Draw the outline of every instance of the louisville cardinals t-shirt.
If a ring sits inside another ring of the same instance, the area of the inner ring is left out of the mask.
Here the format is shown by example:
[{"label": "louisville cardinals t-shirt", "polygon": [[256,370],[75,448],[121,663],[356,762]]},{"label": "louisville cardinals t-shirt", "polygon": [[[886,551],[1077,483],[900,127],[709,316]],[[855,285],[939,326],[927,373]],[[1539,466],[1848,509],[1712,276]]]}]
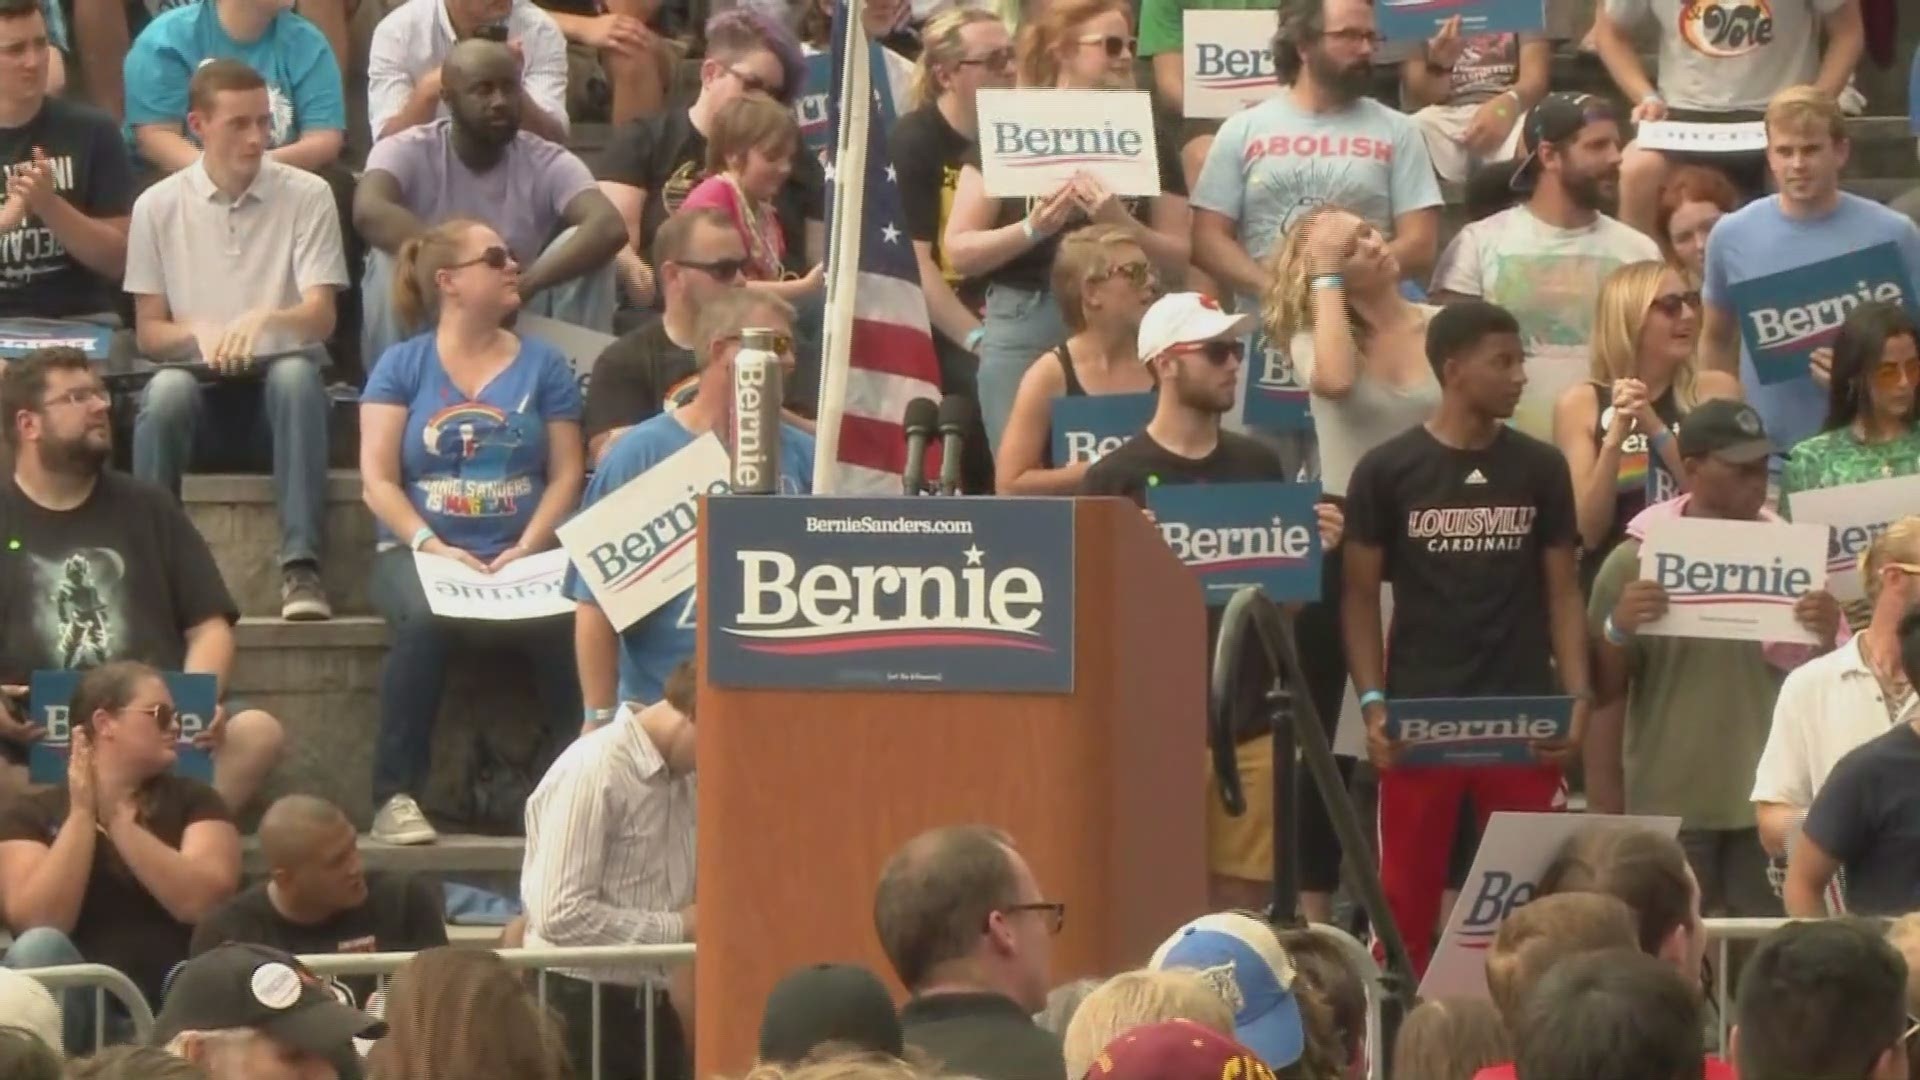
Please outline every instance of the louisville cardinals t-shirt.
[{"label": "louisville cardinals t-shirt", "polygon": [[1556,448],[1502,425],[1486,448],[1467,450],[1445,446],[1420,424],[1370,450],[1357,464],[1347,490],[1346,526],[1348,540],[1381,548],[1384,580],[1394,586],[1395,610],[1388,642],[1387,695],[1392,698],[1523,696],[1556,693],[1542,556],[1546,548],[1576,544],[1576,523],[1570,479],[1564,459]]}]

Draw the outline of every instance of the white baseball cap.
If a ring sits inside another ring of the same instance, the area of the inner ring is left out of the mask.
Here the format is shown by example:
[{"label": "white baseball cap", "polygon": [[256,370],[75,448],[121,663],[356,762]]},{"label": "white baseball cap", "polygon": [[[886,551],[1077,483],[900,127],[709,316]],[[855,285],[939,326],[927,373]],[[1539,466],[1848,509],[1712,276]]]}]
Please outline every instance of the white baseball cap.
[{"label": "white baseball cap", "polygon": [[10,970],[0,969],[0,1027],[15,1028],[36,1036],[64,1061],[61,1011],[50,992],[32,977]]},{"label": "white baseball cap", "polygon": [[1252,314],[1227,314],[1212,297],[1197,292],[1178,292],[1162,296],[1149,307],[1142,317],[1137,336],[1137,351],[1142,362],[1146,362],[1174,348],[1236,337],[1246,332],[1254,322]]}]

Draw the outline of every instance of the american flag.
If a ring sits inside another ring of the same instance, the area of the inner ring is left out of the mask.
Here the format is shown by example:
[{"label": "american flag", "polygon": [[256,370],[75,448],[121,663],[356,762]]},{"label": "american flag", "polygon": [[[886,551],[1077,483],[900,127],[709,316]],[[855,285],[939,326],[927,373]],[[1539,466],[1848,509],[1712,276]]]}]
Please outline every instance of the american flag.
[{"label": "american flag", "polygon": [[939,399],[939,372],[927,310],[895,172],[888,159],[886,134],[892,114],[885,65],[849,11],[855,0],[835,4],[830,110],[827,304],[814,491],[822,494],[899,494],[905,461],[903,418],[908,402],[920,397]]}]

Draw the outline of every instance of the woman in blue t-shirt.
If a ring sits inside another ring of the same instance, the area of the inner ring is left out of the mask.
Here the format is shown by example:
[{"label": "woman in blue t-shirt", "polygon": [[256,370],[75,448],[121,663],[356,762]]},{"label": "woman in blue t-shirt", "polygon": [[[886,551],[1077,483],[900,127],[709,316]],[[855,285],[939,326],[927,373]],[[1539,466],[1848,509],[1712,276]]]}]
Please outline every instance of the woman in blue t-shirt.
[{"label": "woman in blue t-shirt", "polygon": [[404,243],[397,258],[393,303],[404,324],[432,328],[384,351],[361,397],[361,464],[366,500],[377,519],[378,544],[371,593],[394,634],[381,679],[381,725],[374,756],[373,794],[380,805],[372,837],[388,843],[427,843],[436,835],[413,798],[427,782],[432,729],[441,701],[447,658],[455,642],[481,627],[527,656],[547,721],[555,733],[570,729],[579,707],[568,618],[483,623],[442,618],[431,613],[413,553],[440,556],[490,576],[555,545],[555,529],[578,502],[583,483],[582,405],[577,383],[561,351],[544,341],[520,338],[502,326],[520,305],[517,264],[503,240],[484,223],[454,219]]}]

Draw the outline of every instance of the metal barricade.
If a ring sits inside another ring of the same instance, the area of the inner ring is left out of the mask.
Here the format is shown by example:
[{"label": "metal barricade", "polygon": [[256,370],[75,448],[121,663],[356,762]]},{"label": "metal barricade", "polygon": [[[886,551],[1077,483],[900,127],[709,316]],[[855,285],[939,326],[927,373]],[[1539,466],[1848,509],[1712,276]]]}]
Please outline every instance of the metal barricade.
[{"label": "metal barricade", "polygon": [[1366,993],[1366,1028],[1364,1044],[1367,1054],[1369,1080],[1386,1080],[1388,1055],[1384,1042],[1383,1009],[1390,995],[1385,975],[1368,947],[1344,929],[1330,924],[1310,923],[1306,928],[1337,943],[1360,979]]},{"label": "metal barricade", "polygon": [[[557,968],[573,970],[618,969],[647,965],[669,968],[692,963],[696,946],[690,944],[531,948],[494,950],[510,967],[535,971],[538,999],[544,1008],[547,1003],[547,972]],[[375,976],[380,991],[385,991],[392,974],[413,958],[414,952],[321,954],[301,956],[301,961],[316,974],[331,976]],[[601,1037],[603,1024],[600,994],[593,995],[591,1007],[591,1062],[587,1080],[603,1080]],[[654,998],[644,993],[645,1041],[648,1080],[653,1080],[656,1037]]]},{"label": "metal barricade", "polygon": [[65,992],[91,990],[93,995],[93,1043],[95,1051],[104,1047],[107,1022],[106,1000],[110,994],[127,1012],[133,1026],[133,1040],[144,1043],[150,1038],[155,1018],[143,995],[127,975],[111,966],[90,963],[44,968],[20,969],[20,973],[33,978],[55,994],[64,1025],[66,1006]]},{"label": "metal barricade", "polygon": [[1703,920],[1709,941],[1715,949],[1713,994],[1715,1002],[1720,1052],[1725,1054],[1730,1023],[1729,948],[1731,941],[1758,940],[1794,919],[1771,917],[1767,918],[1708,918]]}]

